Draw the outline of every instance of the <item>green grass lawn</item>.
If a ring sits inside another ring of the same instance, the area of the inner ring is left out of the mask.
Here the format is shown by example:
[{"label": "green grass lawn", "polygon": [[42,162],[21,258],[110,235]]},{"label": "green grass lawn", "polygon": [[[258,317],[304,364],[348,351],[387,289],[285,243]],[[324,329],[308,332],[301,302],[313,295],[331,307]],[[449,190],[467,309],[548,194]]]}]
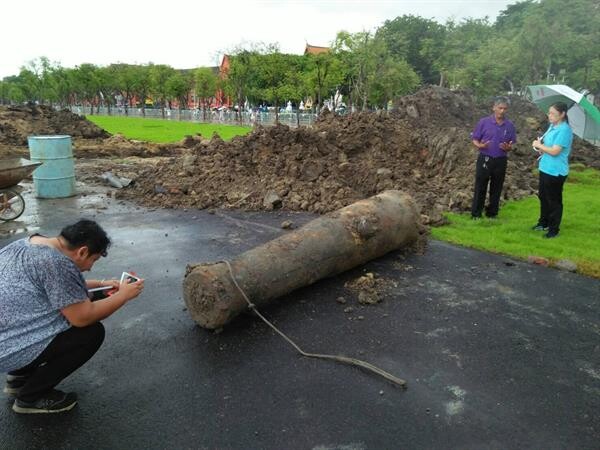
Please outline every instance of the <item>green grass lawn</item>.
[{"label": "green grass lawn", "polygon": [[450,225],[432,228],[432,237],[465,246],[525,259],[530,255],[542,256],[553,262],[562,259],[570,259],[578,264],[578,272],[595,277],[600,278],[600,172],[573,165],[563,192],[563,216],[559,237],[547,240],[542,237],[544,233],[531,230],[532,226],[536,224],[539,214],[539,199],[535,196],[517,201],[511,201],[501,206],[499,218],[494,220],[484,218],[478,221],[472,221],[469,214],[447,214]]},{"label": "green grass lawn", "polygon": [[187,135],[194,135],[199,133],[206,138],[210,138],[215,131],[223,140],[228,140],[238,135],[244,135],[251,131],[250,127],[215,124],[196,123],[180,121],[111,116],[101,116],[89,115],[85,117],[100,127],[112,134],[119,133],[130,139],[161,143],[177,142]]}]

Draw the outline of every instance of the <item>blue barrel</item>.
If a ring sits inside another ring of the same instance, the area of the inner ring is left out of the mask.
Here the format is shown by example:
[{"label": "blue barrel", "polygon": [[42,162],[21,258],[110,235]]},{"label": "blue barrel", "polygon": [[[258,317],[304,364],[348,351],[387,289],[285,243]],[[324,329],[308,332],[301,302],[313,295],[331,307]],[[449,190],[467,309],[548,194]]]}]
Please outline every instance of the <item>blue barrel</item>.
[{"label": "blue barrel", "polygon": [[51,135],[47,136],[28,136],[28,142],[30,153],[30,159],[35,162],[42,162],[43,164],[33,172],[34,186],[37,198],[62,198],[72,196],[76,194],[75,183],[74,164],[72,150],[71,137],[67,135]]}]

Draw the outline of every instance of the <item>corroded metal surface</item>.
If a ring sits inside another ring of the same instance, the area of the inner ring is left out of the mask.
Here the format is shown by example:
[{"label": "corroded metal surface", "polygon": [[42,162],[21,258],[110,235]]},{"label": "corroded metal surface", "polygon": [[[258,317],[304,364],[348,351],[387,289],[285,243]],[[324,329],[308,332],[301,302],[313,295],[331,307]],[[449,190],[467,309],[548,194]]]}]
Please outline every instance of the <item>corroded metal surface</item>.
[{"label": "corroded metal surface", "polygon": [[16,185],[25,178],[39,166],[43,163],[33,162],[23,158],[14,158],[12,159],[8,159],[0,160],[0,189],[7,188]]},{"label": "corroded metal surface", "polygon": [[[267,304],[272,300],[299,288],[348,270],[403,246],[413,243],[418,237],[418,211],[411,198],[406,194],[399,191],[386,191],[376,196],[361,201],[310,222],[301,228],[242,254],[230,262],[236,280],[251,301],[258,306]],[[184,298],[192,318],[203,327],[212,329],[222,327],[246,308],[247,303],[232,281],[226,264],[222,262],[189,264],[184,281]]]}]

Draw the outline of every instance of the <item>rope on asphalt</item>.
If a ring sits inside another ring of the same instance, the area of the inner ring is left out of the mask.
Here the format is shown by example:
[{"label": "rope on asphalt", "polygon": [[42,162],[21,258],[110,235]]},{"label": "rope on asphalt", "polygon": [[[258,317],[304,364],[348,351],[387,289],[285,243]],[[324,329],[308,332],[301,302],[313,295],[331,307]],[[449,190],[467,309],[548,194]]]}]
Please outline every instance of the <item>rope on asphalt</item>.
[{"label": "rope on asphalt", "polygon": [[332,360],[350,365],[354,365],[374,373],[403,388],[406,388],[406,381],[395,376],[369,363],[353,358],[337,355],[332,355],[311,353],[303,351],[298,345],[282,332],[260,313],[254,304],[250,301],[245,293],[236,280],[231,265],[227,260],[221,261],[227,265],[231,279],[247,303],[250,310],[251,310],[271,328],[297,350],[303,356],[313,358]]}]

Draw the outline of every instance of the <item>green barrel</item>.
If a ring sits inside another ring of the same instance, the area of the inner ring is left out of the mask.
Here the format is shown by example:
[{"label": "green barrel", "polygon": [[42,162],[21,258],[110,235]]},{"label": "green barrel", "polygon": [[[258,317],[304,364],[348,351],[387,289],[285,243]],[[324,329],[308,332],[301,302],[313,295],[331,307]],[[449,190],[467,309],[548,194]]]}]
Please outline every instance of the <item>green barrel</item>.
[{"label": "green barrel", "polygon": [[28,140],[31,161],[40,162],[44,164],[37,169],[33,173],[34,186],[37,198],[62,198],[72,196],[76,194],[75,183],[74,164],[72,150],[71,137],[67,135],[49,135],[47,136],[29,136]]}]

